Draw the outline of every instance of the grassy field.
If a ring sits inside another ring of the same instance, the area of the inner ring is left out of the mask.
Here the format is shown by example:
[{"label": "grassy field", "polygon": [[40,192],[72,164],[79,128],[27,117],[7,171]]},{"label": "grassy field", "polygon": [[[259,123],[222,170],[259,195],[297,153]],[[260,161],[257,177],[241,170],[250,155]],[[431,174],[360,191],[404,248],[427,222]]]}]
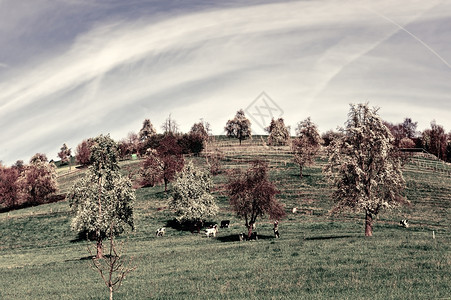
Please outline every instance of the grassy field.
[{"label": "grassy field", "polygon": [[[257,225],[260,240],[250,242],[238,242],[238,233],[244,231],[243,221],[236,218],[231,212],[221,186],[227,180],[223,174],[214,178],[216,185],[215,195],[221,211],[212,222],[230,218],[232,227],[220,230],[217,238],[208,238],[170,226],[174,216],[167,208],[167,197],[161,186],[137,190],[137,201],[135,207],[136,231],[119,239],[126,241],[127,256],[133,256],[137,268],[126,279],[114,299],[371,299],[451,299],[451,239],[449,218],[451,214],[451,177],[414,163],[406,165],[404,173],[407,183],[406,195],[411,202],[411,206],[392,211],[383,212],[376,221],[372,238],[364,238],[363,215],[348,213],[331,216],[331,192],[320,172],[326,158],[319,157],[315,165],[304,170],[304,179],[298,179],[298,168],[292,163],[286,148],[267,148],[257,139],[238,148],[238,141],[220,139],[214,144],[225,154],[224,167],[231,168],[246,164],[250,159],[261,158],[269,161],[271,178],[282,191],[278,198],[286,205],[287,217],[279,225],[281,239],[273,239],[271,221],[263,218]],[[64,201],[0,214],[0,270],[0,299],[108,299],[107,290],[99,275],[89,268],[90,260],[86,242],[78,240],[76,233],[70,231],[71,218],[67,201]],[[84,171],[59,169],[59,182],[61,191],[65,192]],[[168,225],[166,237],[155,238],[155,229]],[[133,170],[138,162],[123,162],[123,170]],[[402,228],[398,224],[402,218],[409,218],[410,228]],[[200,165],[204,163],[203,158],[190,158]],[[299,208],[296,214],[290,213],[293,207]]]}]

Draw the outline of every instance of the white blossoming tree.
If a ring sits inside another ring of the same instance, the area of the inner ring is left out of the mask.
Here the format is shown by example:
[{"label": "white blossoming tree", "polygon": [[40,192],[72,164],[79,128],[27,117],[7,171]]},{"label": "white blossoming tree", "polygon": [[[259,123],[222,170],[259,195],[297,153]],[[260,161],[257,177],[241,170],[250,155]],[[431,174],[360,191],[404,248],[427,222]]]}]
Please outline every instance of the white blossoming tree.
[{"label": "white blossoming tree", "polygon": [[91,148],[91,166],[85,176],[76,182],[73,186],[69,194],[69,203],[71,208],[75,215],[71,225],[72,229],[80,233],[87,233],[95,236],[97,241],[97,258],[103,258],[103,251],[102,240],[112,234],[115,235],[122,233],[126,225],[134,229],[133,208],[136,195],[130,180],[120,174],[117,159],[117,144],[108,136],[101,135],[93,140],[93,145]]},{"label": "white blossoming tree", "polygon": [[335,210],[341,210],[348,209],[365,212],[365,236],[372,236],[374,217],[383,209],[390,209],[408,202],[402,195],[405,184],[402,173],[399,157],[393,154],[395,150],[392,144],[393,137],[388,128],[384,125],[377,108],[369,108],[368,104],[351,105],[346,126],[342,131],[344,135],[333,141],[329,148],[329,161],[324,171],[335,188],[334,197],[336,204]]},{"label": "white blossoming tree", "polygon": [[264,129],[269,133],[268,139],[267,141],[268,145],[278,146],[279,145],[286,145],[289,143],[290,139],[289,128],[285,126],[283,118],[279,118],[276,120],[272,119],[270,124],[268,128]]},{"label": "white blossoming tree", "polygon": [[203,223],[208,218],[217,214],[218,208],[213,197],[210,192],[213,184],[209,173],[204,172],[198,168],[196,168],[191,162],[186,165],[173,184],[173,189],[172,198],[170,201],[170,208],[175,210],[176,218],[179,222],[189,221],[196,223]]}]

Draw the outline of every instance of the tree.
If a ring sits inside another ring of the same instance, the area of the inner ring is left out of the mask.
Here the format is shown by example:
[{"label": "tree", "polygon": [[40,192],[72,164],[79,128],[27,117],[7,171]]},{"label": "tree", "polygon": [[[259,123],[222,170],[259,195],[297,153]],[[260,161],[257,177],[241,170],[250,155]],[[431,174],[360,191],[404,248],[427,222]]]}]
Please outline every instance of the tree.
[{"label": "tree", "polygon": [[90,164],[91,160],[90,155],[91,157],[91,153],[92,139],[86,139],[88,140],[84,140],[78,145],[77,146],[75,156],[76,161],[81,165],[84,167],[88,166]]},{"label": "tree", "polygon": [[120,141],[118,146],[119,148],[120,157],[124,159],[125,158],[130,157],[130,155],[134,154],[138,154],[141,147],[141,145],[140,140],[137,134],[133,132],[129,132],[126,138]]},{"label": "tree", "polygon": [[176,121],[171,118],[171,113],[168,118],[166,120],[162,125],[161,127],[165,135],[175,135],[177,134],[179,130],[179,126]]},{"label": "tree", "polygon": [[54,164],[48,162],[45,154],[36,153],[30,160],[30,164],[24,167],[24,169],[19,178],[19,183],[23,196],[23,201],[32,205],[44,203],[49,196],[57,191],[56,168]]},{"label": "tree", "polygon": [[323,140],[323,145],[327,147],[328,146],[336,139],[341,137],[342,135],[342,133],[338,131],[328,130],[328,131],[322,134],[321,136],[322,142]]},{"label": "tree", "polygon": [[413,122],[411,118],[405,118],[405,119],[401,125],[403,133],[403,138],[407,138],[412,139],[417,135],[417,130],[416,132],[418,122]]},{"label": "tree", "polygon": [[196,123],[192,126],[190,131],[189,134],[196,135],[200,136],[205,143],[208,139],[210,135],[211,130],[210,128],[210,124],[201,120],[201,122]]},{"label": "tree", "polygon": [[232,173],[226,186],[226,190],[229,197],[229,201],[232,208],[238,216],[245,218],[245,225],[248,229],[248,237],[250,238],[252,234],[252,228],[256,221],[257,217],[261,217],[268,214],[271,219],[279,220],[285,216],[284,207],[277,200],[274,196],[280,193],[274,184],[269,180],[268,173],[268,168],[267,164],[261,161],[254,161],[249,169],[244,172],[238,169]]},{"label": "tree", "polygon": [[[127,274],[131,272],[136,269],[136,266],[131,267],[132,258],[126,260],[123,255],[124,254],[123,249],[124,245],[122,242],[119,246],[119,248],[114,240],[114,234],[112,234],[112,230],[110,230],[109,239],[110,240],[109,247],[109,252],[108,256],[104,259],[97,257],[92,258],[92,264],[91,268],[96,271],[98,271],[105,284],[109,290],[109,299],[113,300],[113,293],[117,291],[120,287]],[[92,257],[94,255],[93,254],[88,244],[88,250]],[[114,228],[114,223],[110,225]]]},{"label": "tree", "polygon": [[446,152],[447,144],[447,136],[443,127],[443,126],[437,124],[433,120],[430,125],[431,125],[431,129],[426,129],[422,135],[423,145],[428,152],[435,155],[440,159],[445,160],[447,156]]},{"label": "tree", "polygon": [[335,188],[334,194],[335,210],[343,210],[348,209],[365,212],[365,236],[372,236],[373,220],[383,208],[389,209],[407,202],[402,195],[405,184],[402,173],[399,157],[393,154],[396,150],[392,143],[394,138],[390,131],[383,123],[376,108],[370,109],[367,104],[351,105],[345,129],[342,129],[344,136],[331,144],[328,150],[329,154],[329,161],[324,170],[330,181]]},{"label": "tree", "polygon": [[196,223],[203,223],[206,218],[216,215],[218,211],[218,207],[215,202],[213,197],[210,192],[213,185],[210,175],[197,168],[190,162],[186,165],[173,184],[173,188],[172,197],[170,201],[170,208],[175,210],[176,218],[179,222],[189,221]]},{"label": "tree", "polygon": [[139,141],[140,145],[140,154],[144,154],[148,148],[151,148],[151,142],[153,137],[157,134],[155,129],[153,125],[149,119],[146,119],[143,121],[143,125],[141,129],[138,134]]},{"label": "tree", "polygon": [[18,182],[19,176],[19,172],[17,168],[11,167],[12,168],[5,167],[0,164],[0,204],[2,204],[7,208],[13,208],[18,206],[20,197],[20,187]]},{"label": "tree", "polygon": [[168,135],[161,140],[160,144],[156,150],[149,150],[145,159],[141,166],[141,173],[142,181],[145,186],[152,186],[158,183],[163,182],[165,186],[165,192],[167,192],[167,184],[174,179],[177,172],[182,171],[184,164],[184,160],[181,153],[182,151],[175,137],[171,135]]},{"label": "tree", "polygon": [[302,179],[303,173],[303,168],[304,166],[312,164],[314,158],[320,149],[321,143],[322,141],[317,129],[317,127],[311,120],[309,116],[308,118],[303,121],[298,123],[296,130],[297,137],[293,140],[292,145],[292,149],[294,157],[294,161],[299,165],[300,169],[300,176]]},{"label": "tree", "polygon": [[243,141],[247,138],[251,137],[251,123],[245,116],[244,112],[241,108],[238,112],[237,110],[236,116],[232,120],[228,120],[226,124],[225,130],[228,137],[238,138],[241,146],[242,139]]},{"label": "tree", "polygon": [[181,148],[182,153],[185,154],[189,154],[191,153],[197,156],[204,150],[206,143],[203,136],[199,135],[200,134],[189,132],[191,133],[185,134],[184,134],[178,138],[178,143]]},{"label": "tree", "polygon": [[[111,234],[117,235],[124,231],[126,224],[134,230],[133,208],[135,197],[135,191],[133,190],[131,181],[127,178],[123,177],[119,171],[117,148],[117,144],[108,136],[101,135],[93,139],[91,150],[91,165],[86,175],[74,184],[69,194],[69,203],[72,210],[75,214],[71,225],[72,229],[80,233],[94,234],[97,241],[97,258],[103,257],[103,249],[102,242],[105,237]],[[113,228],[110,224],[114,224]]]},{"label": "tree", "polygon": [[270,125],[266,130],[269,134],[268,139],[268,145],[278,146],[279,145],[287,145],[290,139],[290,137],[289,128],[285,126],[283,118],[280,118],[276,120],[272,119]]},{"label": "tree", "polygon": [[70,162],[71,154],[71,149],[67,147],[66,143],[65,142],[61,148],[60,149],[60,153],[59,151],[58,156],[61,160],[61,164],[66,164]]}]

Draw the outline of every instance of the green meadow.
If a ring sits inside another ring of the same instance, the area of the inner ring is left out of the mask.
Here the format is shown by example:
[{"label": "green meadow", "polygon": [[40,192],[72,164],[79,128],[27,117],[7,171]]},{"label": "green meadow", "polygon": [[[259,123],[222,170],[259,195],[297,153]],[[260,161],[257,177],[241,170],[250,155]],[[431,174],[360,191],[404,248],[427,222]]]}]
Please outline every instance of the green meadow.
[{"label": "green meadow", "polygon": [[[300,180],[298,167],[293,163],[287,147],[266,147],[257,137],[238,146],[238,141],[220,139],[208,147],[221,149],[224,154],[223,169],[245,167],[252,159],[263,159],[269,162],[271,180],[275,182],[281,192],[278,198],[286,207],[287,217],[279,223],[280,239],[274,239],[272,221],[266,218],[257,220],[258,241],[239,242],[238,233],[245,231],[244,222],[231,212],[223,188],[226,178],[224,173],[214,177],[215,185],[214,194],[220,208],[219,214],[209,222],[217,223],[225,219],[231,220],[231,227],[220,230],[216,238],[207,238],[202,234],[194,234],[173,224],[174,215],[167,207],[168,196],[162,186],[138,188],[135,209],[136,230],[117,238],[125,243],[125,257],[131,257],[137,269],[129,274],[118,291],[113,296],[117,299],[451,299],[451,237],[450,232],[451,202],[451,178],[446,165],[443,172],[428,166],[429,158],[415,156],[403,169],[407,187],[405,194],[412,204],[397,210],[383,211],[375,222],[373,237],[365,239],[363,213],[330,214],[332,206],[331,190],[321,172],[327,158],[319,155],[315,164],[304,169],[304,177]],[[108,290],[98,274],[90,268],[89,244],[70,230],[71,216],[67,200],[0,214],[0,299],[108,299]],[[58,171],[60,191],[65,194],[77,178],[83,175],[83,170],[62,166]],[[125,174],[139,167],[139,161],[122,161],[122,169]],[[206,163],[203,157],[187,157],[200,167]],[[166,236],[155,237],[156,228],[166,226]],[[400,219],[409,219],[409,229],[399,226]]]}]

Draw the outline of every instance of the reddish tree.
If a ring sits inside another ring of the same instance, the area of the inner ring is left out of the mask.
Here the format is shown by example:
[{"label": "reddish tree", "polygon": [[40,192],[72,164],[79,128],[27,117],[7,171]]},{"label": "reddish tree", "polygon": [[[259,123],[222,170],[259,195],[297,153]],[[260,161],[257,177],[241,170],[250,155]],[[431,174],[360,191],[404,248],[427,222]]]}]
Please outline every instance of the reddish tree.
[{"label": "reddish tree", "polygon": [[167,186],[175,177],[176,173],[182,170],[184,165],[184,161],[181,147],[178,145],[175,137],[171,135],[168,135],[160,141],[160,144],[156,150],[148,151],[147,157],[142,164],[141,171],[142,183],[147,186],[152,186],[158,183],[163,182],[165,186],[165,190],[167,193]]},{"label": "reddish tree", "polygon": [[56,174],[55,165],[47,162],[47,157],[43,154],[38,153],[32,157],[28,166],[26,166],[19,179],[19,183],[24,195],[25,203],[36,204],[44,203],[47,198],[57,190]]},{"label": "reddish tree", "polygon": [[249,169],[243,172],[239,169],[234,171],[229,178],[227,186],[227,192],[229,196],[231,206],[238,216],[245,218],[245,225],[248,229],[248,237],[250,238],[252,234],[253,224],[255,224],[257,217],[261,217],[268,214],[271,219],[279,220],[285,216],[284,206],[276,200],[275,195],[281,193],[268,178],[268,168],[267,164],[261,161],[254,161]]},{"label": "reddish tree", "polygon": [[13,168],[2,167],[0,164],[0,203],[4,205],[5,207],[9,208],[13,208],[17,206],[19,202],[19,193],[20,191],[18,181],[19,176],[19,172],[17,168],[11,167]]},{"label": "reddish tree", "polygon": [[93,140],[89,139],[88,140],[84,140],[77,146],[76,151],[75,157],[77,162],[83,166],[86,166],[90,164],[91,149],[90,151],[90,149],[92,145],[92,141]]},{"label": "reddish tree", "polygon": [[58,156],[61,160],[61,164],[67,164],[70,162],[71,154],[71,149],[67,147],[68,146],[64,143],[62,147],[60,149],[60,153],[59,151]]}]

